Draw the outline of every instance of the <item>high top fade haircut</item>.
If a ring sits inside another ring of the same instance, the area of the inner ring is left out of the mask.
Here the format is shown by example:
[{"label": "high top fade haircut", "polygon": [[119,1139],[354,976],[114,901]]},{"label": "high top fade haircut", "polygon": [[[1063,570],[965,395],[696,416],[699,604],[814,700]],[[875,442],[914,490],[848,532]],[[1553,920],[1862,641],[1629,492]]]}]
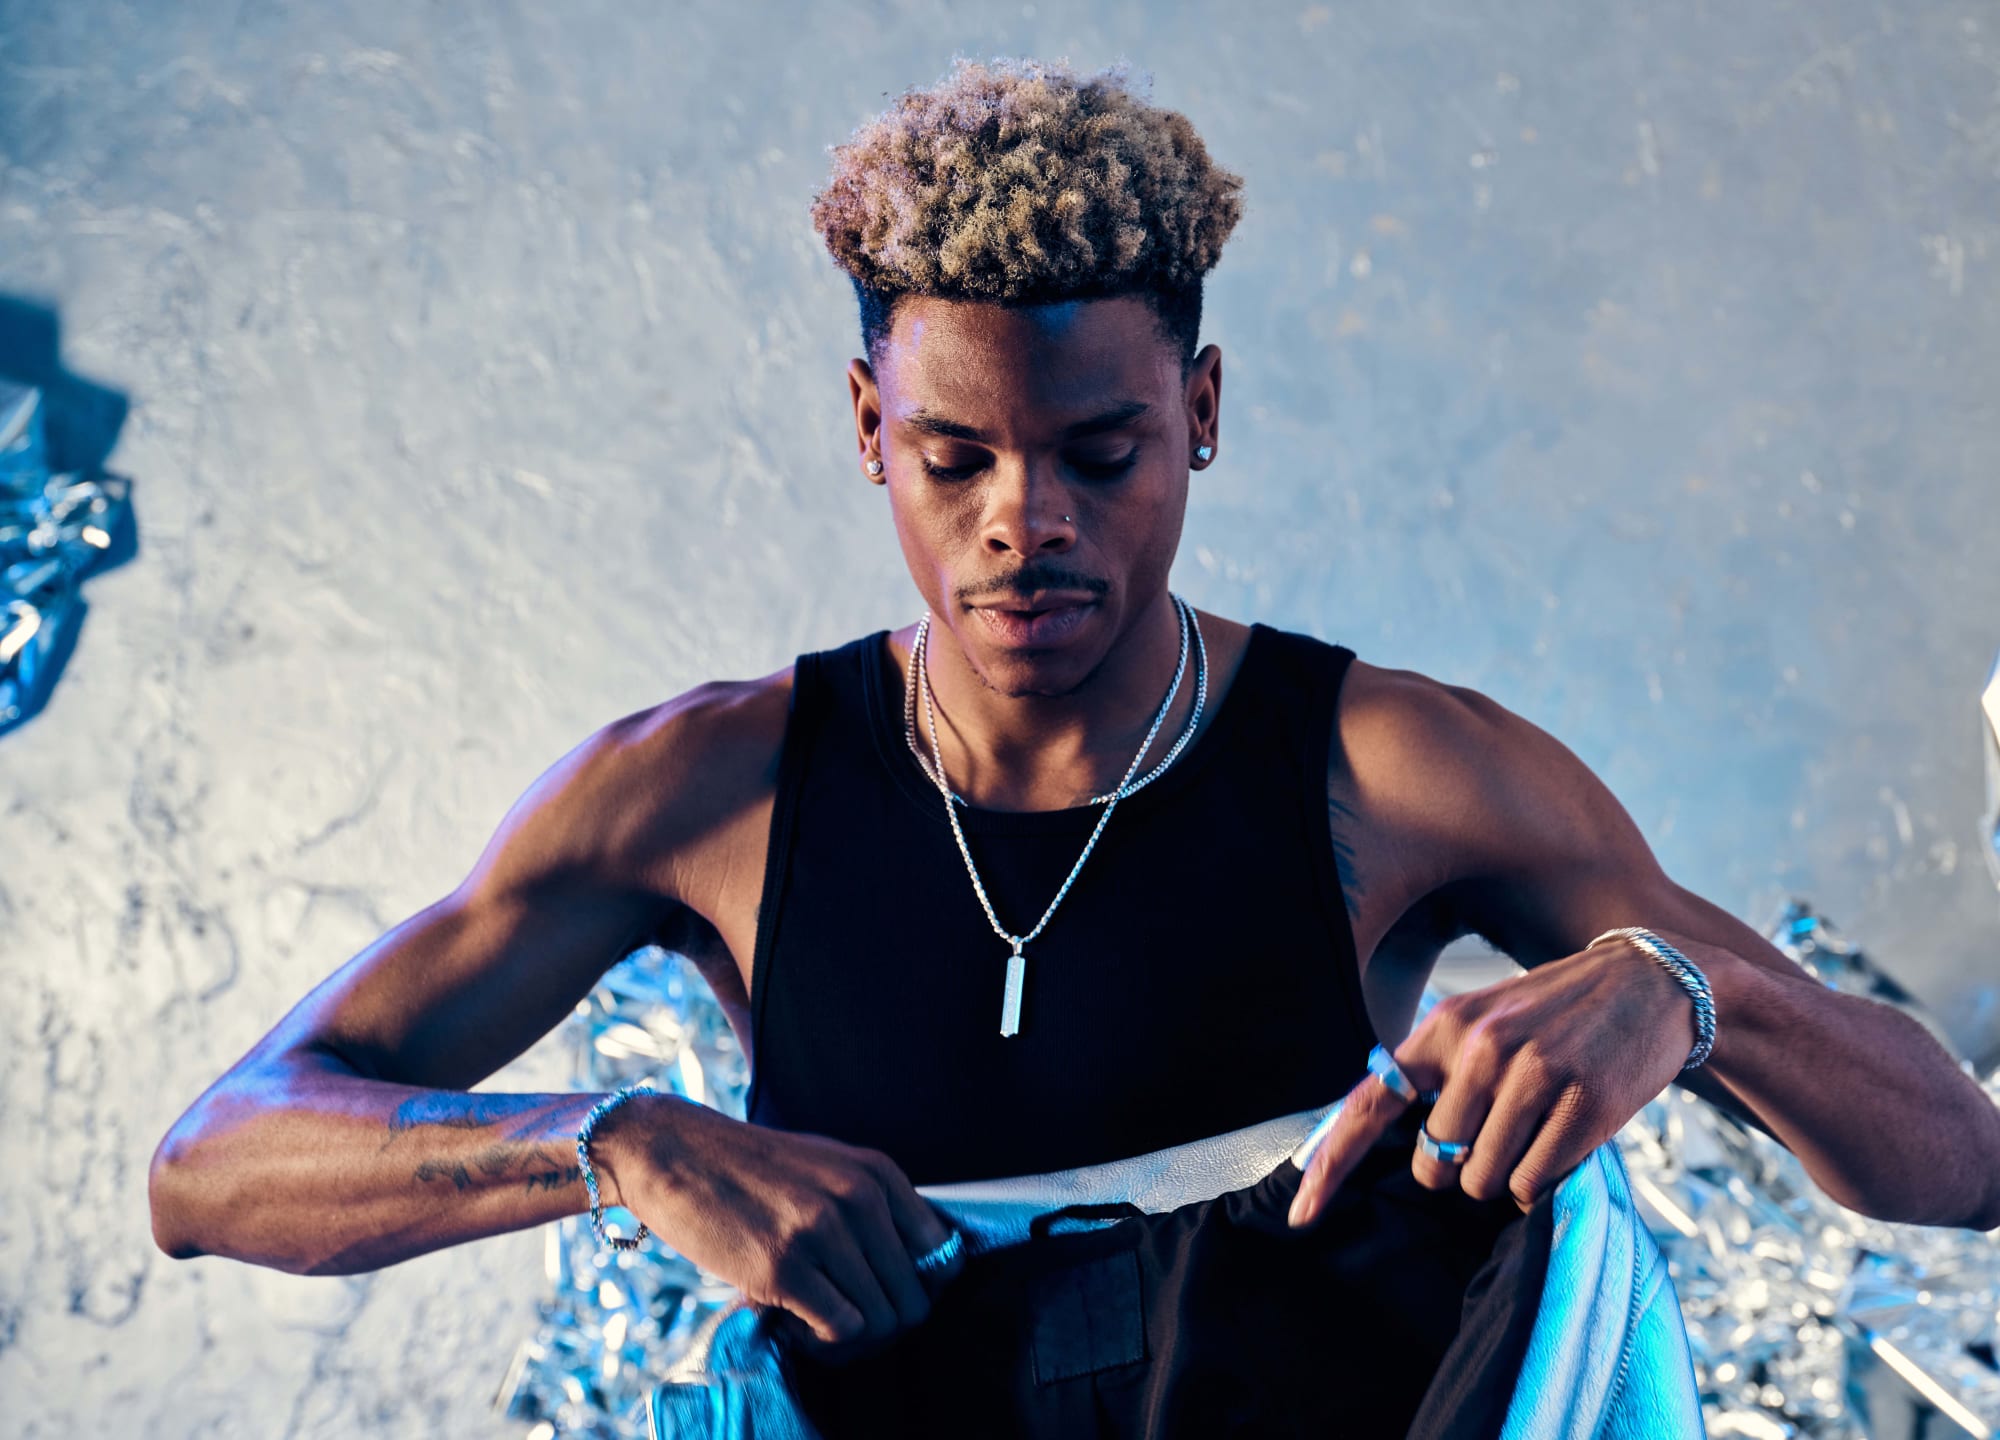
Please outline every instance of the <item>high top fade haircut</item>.
[{"label": "high top fade haircut", "polygon": [[1186,116],[1152,104],[1131,88],[1126,64],[1080,77],[1064,62],[958,60],[937,85],[912,89],[832,151],[835,169],[811,207],[812,220],[837,264],[854,282],[866,354],[875,364],[899,299],[912,295],[1022,305],[1129,295],[1145,299],[1187,371],[1197,351],[1203,278],[1241,215],[1242,178],[1214,164]]}]

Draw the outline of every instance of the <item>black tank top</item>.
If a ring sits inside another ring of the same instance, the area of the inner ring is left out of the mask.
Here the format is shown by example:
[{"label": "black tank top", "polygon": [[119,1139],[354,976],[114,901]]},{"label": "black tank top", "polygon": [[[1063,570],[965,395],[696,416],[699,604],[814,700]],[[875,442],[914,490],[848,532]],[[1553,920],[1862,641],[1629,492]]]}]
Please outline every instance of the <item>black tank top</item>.
[{"label": "black tank top", "polygon": [[[883,632],[798,660],[779,773],[752,975],[753,1077],[746,1105],[750,1121],[884,1150],[917,1185],[1002,1177],[1114,1160],[1332,1102],[1364,1075],[1372,1034],[1329,828],[1326,775],[1337,696],[1352,650],[1257,624],[1235,677],[1205,730],[1158,780],[1124,800],[1044,933],[1029,945],[1019,1034],[998,1033],[1008,947],[989,927],[951,833],[940,796],[905,745],[901,686]],[[1101,811],[1090,806],[1045,812],[961,811],[961,823],[1000,921],[1018,934],[1033,926],[1068,873]]]}]

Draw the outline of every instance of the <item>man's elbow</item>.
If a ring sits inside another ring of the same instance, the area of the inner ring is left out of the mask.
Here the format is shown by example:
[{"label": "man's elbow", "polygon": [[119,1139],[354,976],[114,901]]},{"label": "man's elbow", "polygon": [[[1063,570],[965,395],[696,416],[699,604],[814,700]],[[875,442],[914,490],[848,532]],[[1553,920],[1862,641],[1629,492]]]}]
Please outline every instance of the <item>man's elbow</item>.
[{"label": "man's elbow", "polygon": [[189,1142],[181,1133],[184,1121],[164,1137],[153,1154],[148,1173],[148,1193],[152,1233],[156,1246],[168,1256],[181,1261],[210,1253],[200,1241],[198,1186],[188,1154]]},{"label": "man's elbow", "polygon": [[164,1138],[153,1156],[147,1176],[152,1236],[157,1247],[171,1259],[184,1260],[210,1256],[236,1260],[295,1274],[343,1274],[367,1267],[344,1264],[298,1245],[299,1236],[270,1234],[265,1226],[247,1230],[244,1218],[253,1212],[254,1202],[212,1153],[205,1153],[200,1133],[189,1134],[186,1120]]},{"label": "man's elbow", "polygon": [[1996,1175],[1990,1184],[1983,1209],[1968,1222],[1970,1228],[1985,1232],[2000,1229],[2000,1175]]},{"label": "man's elbow", "polygon": [[148,1195],[153,1241],[164,1254],[178,1260],[214,1255],[293,1270],[284,1258],[251,1253],[255,1247],[246,1243],[245,1221],[255,1211],[250,1179],[242,1174],[240,1139],[218,1124],[210,1093],[179,1119],[157,1146],[148,1169]]}]

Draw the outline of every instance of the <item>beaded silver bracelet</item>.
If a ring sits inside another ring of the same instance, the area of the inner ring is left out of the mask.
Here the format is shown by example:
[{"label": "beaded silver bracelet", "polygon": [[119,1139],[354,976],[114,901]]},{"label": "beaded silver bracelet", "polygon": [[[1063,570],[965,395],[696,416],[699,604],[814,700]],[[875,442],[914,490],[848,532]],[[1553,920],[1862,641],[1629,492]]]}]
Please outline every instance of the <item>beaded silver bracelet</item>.
[{"label": "beaded silver bracelet", "polygon": [[1590,942],[1588,949],[1607,939],[1624,938],[1662,964],[1691,996],[1695,1009],[1697,1039],[1679,1073],[1684,1074],[1702,1065],[1712,1050],[1716,1028],[1712,993],[1705,976],[1684,954],[1649,930],[1639,927],[1620,927],[1606,932]]},{"label": "beaded silver bracelet", "polygon": [[592,1165],[588,1147],[596,1125],[603,1117],[638,1094],[655,1092],[651,1080],[643,1080],[606,1095],[591,1108],[581,1125],[576,1138],[578,1165],[588,1193],[590,1223],[600,1243],[616,1250],[636,1249],[650,1234],[643,1221],[632,1236],[615,1236],[606,1232],[598,1184]]}]

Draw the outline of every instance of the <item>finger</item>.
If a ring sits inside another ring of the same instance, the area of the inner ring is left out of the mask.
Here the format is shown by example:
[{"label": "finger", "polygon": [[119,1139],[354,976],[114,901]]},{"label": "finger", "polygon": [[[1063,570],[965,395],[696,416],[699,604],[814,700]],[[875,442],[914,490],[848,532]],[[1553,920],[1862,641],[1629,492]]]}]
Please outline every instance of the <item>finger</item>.
[{"label": "finger", "polygon": [[[914,1189],[900,1171],[896,1171],[891,1182],[884,1186],[891,1216],[906,1252],[913,1257],[929,1254],[950,1238],[952,1227],[933,1205]],[[957,1276],[966,1264],[966,1247],[962,1245],[947,1263],[918,1274],[922,1282],[933,1285]]]},{"label": "finger", "polygon": [[[1340,1119],[1312,1155],[1288,1216],[1289,1224],[1301,1228],[1315,1223],[1325,1207],[1326,1200],[1411,1103],[1371,1072],[1363,1077],[1343,1099]],[[1455,1005],[1441,1001],[1411,1035],[1389,1053],[1419,1094],[1438,1088],[1446,1077],[1442,1057],[1449,1052],[1450,1037],[1460,1023]]]},{"label": "finger", "polygon": [[1581,1163],[1608,1135],[1597,1134],[1582,1087],[1573,1083],[1558,1093],[1539,1131],[1511,1175],[1508,1188],[1524,1211],[1529,1209]]},{"label": "finger", "polygon": [[[1488,1200],[1507,1192],[1510,1179],[1541,1127],[1557,1095],[1546,1075],[1531,1064],[1513,1064],[1503,1076],[1469,1158],[1459,1170],[1457,1183],[1472,1199]],[[1461,1130],[1444,1131],[1439,1125],[1431,1131],[1441,1138],[1455,1138]]]},{"label": "finger", "polygon": [[[1472,1144],[1474,1157],[1489,1142],[1485,1130],[1499,1091],[1509,1073],[1511,1057],[1499,1048],[1490,1025],[1475,1023],[1457,1039],[1450,1067],[1423,1127],[1433,1140]],[[1461,1187],[1463,1165],[1432,1156],[1419,1144],[1412,1152],[1412,1173],[1419,1184],[1436,1191]]]},{"label": "finger", "polygon": [[864,1317],[867,1337],[889,1334],[897,1327],[896,1311],[851,1228],[837,1238],[819,1238],[814,1245],[812,1254],[825,1274]]},{"label": "finger", "polygon": [[786,1275],[779,1299],[780,1304],[808,1327],[817,1339],[828,1345],[834,1345],[863,1336],[867,1325],[866,1318],[821,1269],[811,1263],[799,1263],[794,1272]]},{"label": "finger", "polygon": [[919,1271],[920,1280],[926,1287],[928,1294],[935,1295],[966,1268],[971,1251],[969,1240],[962,1242],[951,1255],[940,1260],[935,1260],[930,1266]]},{"label": "finger", "polygon": [[897,1327],[912,1326],[922,1321],[929,1312],[929,1297],[916,1270],[913,1255],[904,1242],[893,1221],[886,1195],[878,1189],[857,1205],[853,1220],[857,1239],[877,1281],[893,1308]]},{"label": "finger", "polygon": [[1408,1104],[1371,1073],[1350,1090],[1340,1103],[1339,1117],[1311,1155],[1288,1215],[1288,1223],[1299,1229],[1315,1223],[1325,1208],[1326,1199]]}]

